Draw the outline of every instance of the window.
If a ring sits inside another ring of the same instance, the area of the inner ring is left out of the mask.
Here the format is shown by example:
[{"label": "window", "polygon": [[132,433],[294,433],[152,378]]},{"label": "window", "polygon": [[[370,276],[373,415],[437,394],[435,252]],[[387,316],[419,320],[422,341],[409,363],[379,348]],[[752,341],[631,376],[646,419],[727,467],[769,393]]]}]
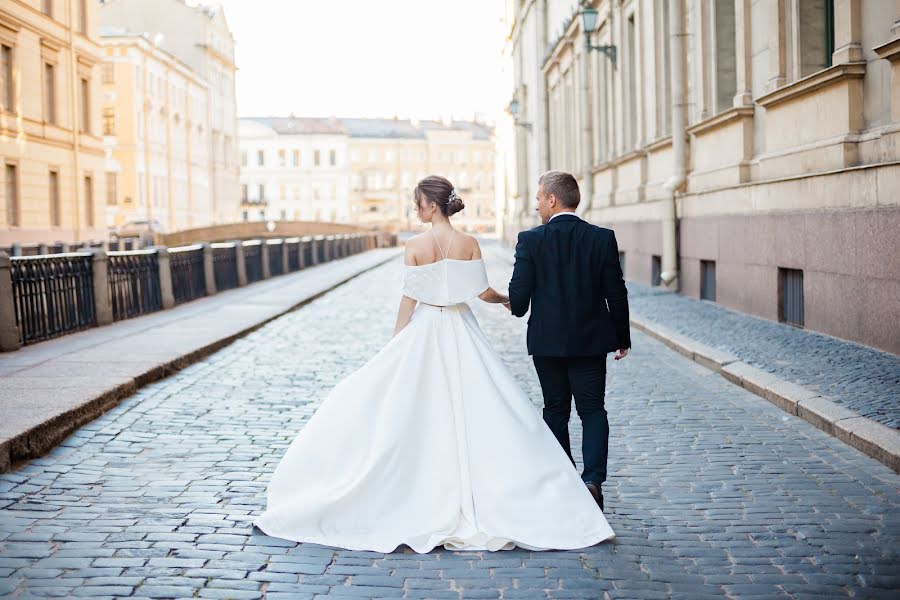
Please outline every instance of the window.
[{"label": "window", "polygon": [[707,260],[700,260],[700,267],[701,274],[700,285],[700,298],[705,300],[716,301],[716,265],[715,261]]},{"label": "window", "polygon": [[54,65],[50,63],[44,63],[44,120],[49,123],[56,124],[56,102]]},{"label": "window", "polygon": [[720,112],[732,106],[734,97],[736,93],[736,56],[735,5],[734,0],[716,0],[712,6],[714,11],[713,20],[714,26],[710,28],[711,34],[715,37],[714,46],[715,51],[713,64],[711,70],[712,92],[715,96],[712,103],[715,112]]},{"label": "window", "polygon": [[385,152],[385,160],[391,162],[395,160],[395,152],[392,150],[388,150],[386,151]]},{"label": "window", "polygon": [[44,14],[52,18],[52,6],[53,0],[42,0],[41,7]]},{"label": "window", "polygon": [[117,197],[117,172],[106,172],[106,204],[109,206],[115,206],[118,204]]},{"label": "window", "polygon": [[778,268],[778,315],[779,321],[794,326],[803,327],[804,321],[803,270]]},{"label": "window", "polygon": [[111,107],[104,107],[102,113],[102,119],[103,135],[115,135],[115,110]]},{"label": "window", "polygon": [[20,225],[18,208],[19,204],[18,199],[17,171],[15,165],[7,164],[5,170],[6,223],[10,226],[15,226]]},{"label": "window", "polygon": [[0,48],[0,108],[13,112],[15,105],[14,89],[13,66],[13,58],[12,47],[3,44]]},{"label": "window", "polygon": [[[666,136],[671,134],[671,107],[672,103],[671,88],[671,51],[670,47],[671,41],[669,19],[670,0],[657,0],[658,4],[655,13],[659,19],[658,30],[661,39],[657,45],[657,59],[660,63],[657,69],[657,93],[656,98],[658,131],[656,132],[658,137]],[[731,38],[734,42],[734,33]]]},{"label": "window", "polygon": [[244,210],[246,211],[242,211],[242,215],[243,221],[247,222],[248,220],[248,211]]},{"label": "window", "polygon": [[86,214],[86,224],[90,227],[94,227],[94,208],[93,185],[93,181],[91,176],[84,176],[84,183],[85,206]]},{"label": "window", "polygon": [[320,166],[320,151],[315,149],[314,154],[314,165],[316,166]]},{"label": "window", "polygon": [[656,255],[652,255],[651,270],[651,286],[661,286],[661,256]]},{"label": "window", "polygon": [[329,164],[332,166],[336,166],[336,163],[337,155],[335,150],[330,150],[329,155]]},{"label": "window", "polygon": [[114,64],[111,62],[106,62],[102,64],[101,74],[102,76],[102,84],[111,84],[115,82],[114,71]]},{"label": "window", "polygon": [[281,209],[280,214],[280,220],[285,220],[286,218],[286,209]]},{"label": "window", "polygon": [[248,160],[248,156],[246,151],[241,151],[241,166],[246,168]]},{"label": "window", "polygon": [[619,251],[618,255],[620,268],[624,278],[625,270],[625,251]]},{"label": "window", "polygon": [[292,166],[297,167],[301,166],[300,165],[300,152],[297,148],[292,151]]},{"label": "window", "polygon": [[264,200],[265,198],[265,184],[259,184],[258,187],[258,199],[260,200]]},{"label": "window", "polygon": [[248,185],[246,184],[241,184],[241,198],[242,202],[247,202],[248,200]]},{"label": "window", "polygon": [[286,198],[287,193],[287,189],[285,184],[280,184],[279,189],[279,199],[281,200],[285,200]]},{"label": "window", "polygon": [[49,170],[48,191],[48,199],[50,222],[51,226],[60,226],[60,208],[59,185],[59,176],[57,171]]},{"label": "window", "polygon": [[87,35],[88,29],[88,15],[87,0],[79,0],[79,30],[82,35]]},{"label": "window", "polygon": [[279,149],[278,152],[278,166],[283,167],[287,166],[286,159],[286,151],[283,149]]},{"label": "window", "polygon": [[625,74],[628,93],[625,102],[627,108],[626,137],[624,151],[629,151],[637,144],[637,109],[636,66],[637,56],[635,50],[635,39],[636,33],[635,16],[631,15],[627,20],[626,61],[627,70]]},{"label": "window", "polygon": [[265,164],[265,155],[263,150],[258,150],[257,153],[257,160],[258,166],[264,166]]},{"label": "window", "polygon": [[799,40],[798,49],[799,55],[798,59],[799,77],[804,77],[815,72],[831,66],[834,49],[834,11],[833,0],[796,0],[797,29]]}]

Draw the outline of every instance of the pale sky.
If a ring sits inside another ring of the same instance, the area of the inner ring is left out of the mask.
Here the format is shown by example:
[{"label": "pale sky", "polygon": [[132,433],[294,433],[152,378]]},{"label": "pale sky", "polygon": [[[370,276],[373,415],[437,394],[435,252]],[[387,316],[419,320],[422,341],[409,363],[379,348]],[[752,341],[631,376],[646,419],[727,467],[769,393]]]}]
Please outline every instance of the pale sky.
[{"label": "pale sky", "polygon": [[219,0],[236,41],[238,116],[306,116],[436,118],[446,115],[469,120],[477,112],[492,120],[505,105],[511,92],[503,83],[500,70],[502,0]]}]

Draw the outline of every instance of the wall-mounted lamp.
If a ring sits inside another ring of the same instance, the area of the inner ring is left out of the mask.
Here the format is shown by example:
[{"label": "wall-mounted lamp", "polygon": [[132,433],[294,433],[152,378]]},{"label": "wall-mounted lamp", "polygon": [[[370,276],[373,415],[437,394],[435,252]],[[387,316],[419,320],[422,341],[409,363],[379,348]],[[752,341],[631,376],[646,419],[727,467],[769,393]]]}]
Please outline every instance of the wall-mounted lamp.
[{"label": "wall-mounted lamp", "polygon": [[522,127],[531,132],[532,127],[531,123],[524,122],[520,122],[517,117],[519,113],[520,107],[519,101],[513,98],[509,103],[507,107],[507,111],[513,118],[514,124],[517,126]]},{"label": "wall-mounted lamp", "polygon": [[610,59],[614,68],[616,67],[617,59],[617,50],[615,45],[603,45],[597,46],[591,44],[590,37],[597,25],[598,17],[598,12],[595,8],[584,7],[581,12],[583,29],[585,36],[585,42],[587,50],[596,50],[601,52]]}]

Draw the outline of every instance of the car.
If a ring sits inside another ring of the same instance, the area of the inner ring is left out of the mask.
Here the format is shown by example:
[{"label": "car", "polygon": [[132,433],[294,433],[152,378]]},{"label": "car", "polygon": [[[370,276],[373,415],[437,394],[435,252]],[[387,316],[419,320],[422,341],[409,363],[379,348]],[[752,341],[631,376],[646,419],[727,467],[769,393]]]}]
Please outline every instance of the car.
[{"label": "car", "polygon": [[128,221],[116,228],[111,232],[111,236],[115,238],[119,238],[140,237],[155,234],[166,233],[166,228],[157,218],[151,219],[136,219]]}]

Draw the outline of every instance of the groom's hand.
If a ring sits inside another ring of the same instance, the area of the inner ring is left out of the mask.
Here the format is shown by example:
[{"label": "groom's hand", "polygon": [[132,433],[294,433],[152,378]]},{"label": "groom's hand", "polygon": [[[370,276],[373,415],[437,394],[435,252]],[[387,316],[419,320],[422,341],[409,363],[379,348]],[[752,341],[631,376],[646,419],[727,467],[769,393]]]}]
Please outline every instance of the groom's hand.
[{"label": "groom's hand", "polygon": [[623,348],[625,349],[618,349],[614,357],[615,360],[619,360],[627,356],[628,352],[628,348]]},{"label": "groom's hand", "polygon": [[511,312],[511,305],[509,301],[502,303],[505,308],[509,311]]}]

